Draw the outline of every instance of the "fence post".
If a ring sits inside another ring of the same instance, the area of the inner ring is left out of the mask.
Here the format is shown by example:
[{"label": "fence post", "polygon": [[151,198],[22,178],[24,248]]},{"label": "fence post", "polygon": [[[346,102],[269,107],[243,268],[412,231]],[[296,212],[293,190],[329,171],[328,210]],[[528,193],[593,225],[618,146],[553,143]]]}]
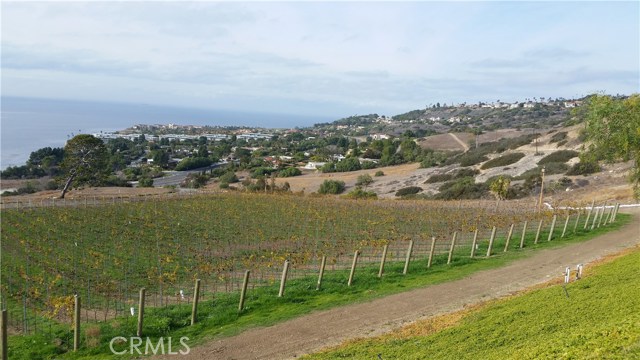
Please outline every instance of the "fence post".
[{"label": "fence post", "polygon": [[7,310],[3,308],[1,311],[0,324],[0,332],[1,332],[0,336],[1,356],[1,360],[8,360],[7,335],[7,327],[8,329],[7,322],[8,321],[7,314]]},{"label": "fence post", "polygon": [[602,207],[602,210],[600,214],[597,226],[599,228],[601,225],[604,214],[606,210],[606,202],[605,202]]},{"label": "fence post", "polygon": [[610,222],[611,223],[613,223],[616,219],[618,211],[619,211],[620,203],[616,203],[616,205],[614,209],[614,213],[612,218]]},{"label": "fence post", "polygon": [[317,283],[316,290],[320,290],[323,276],[325,268],[326,262],[326,256],[322,256],[320,267],[318,280]]},{"label": "fence post", "polygon": [[194,289],[193,301],[191,319],[191,325],[195,324],[197,320],[197,311],[200,294],[200,289],[201,281],[200,279],[196,279]]},{"label": "fence post", "polygon": [[388,249],[388,244],[385,244],[383,248],[383,250],[380,265],[379,269],[378,278],[381,278],[383,274],[386,258],[387,253]]},{"label": "fence post", "polygon": [[561,236],[561,238],[564,238],[568,225],[570,217],[570,214],[567,214],[567,218],[566,218],[565,222]]},{"label": "fence post", "polygon": [[348,286],[351,286],[352,284],[353,279],[358,258],[359,254],[359,250],[354,251],[354,255],[351,269],[348,281]]},{"label": "fence post", "polygon": [[413,246],[413,240],[410,240],[408,248],[403,271],[403,275],[406,275],[408,271],[409,264],[412,252]]},{"label": "fence post", "polygon": [[141,288],[139,292],[139,301],[138,308],[139,308],[137,324],[137,331],[136,333],[138,337],[142,336],[143,321],[144,315],[144,311],[146,288]]},{"label": "fence post", "polygon": [[514,224],[512,223],[508,232],[507,238],[505,244],[504,252],[507,252],[513,232],[514,228]]},{"label": "fence post", "polygon": [[434,255],[436,238],[433,235],[429,254],[427,268],[430,268],[432,264],[433,256]]},{"label": "fence post", "polygon": [[495,237],[496,232],[496,228],[495,225],[492,229],[491,238],[490,236],[489,244],[486,256],[489,257],[491,254],[491,252],[493,244]]},{"label": "fence post", "polygon": [[241,292],[239,305],[238,310],[240,313],[244,308],[245,298],[250,274],[250,270],[246,270],[245,273],[242,287]]},{"label": "fence post", "polygon": [[543,220],[541,219],[538,226],[534,242],[534,244],[537,244],[538,242],[542,227],[543,224]]},{"label": "fence post", "polygon": [[281,281],[279,290],[278,297],[282,297],[284,294],[285,287],[289,266],[290,263],[289,260],[285,260],[281,277]]},{"label": "fence post", "polygon": [[555,226],[557,219],[557,215],[554,215],[552,219],[552,222],[550,230],[548,237],[548,241],[551,241],[555,227]]},{"label": "fence post", "polygon": [[523,226],[523,228],[520,241],[520,246],[518,246],[522,249],[524,246],[524,244],[526,233],[528,222],[526,219]]},{"label": "fence post", "polygon": [[80,315],[81,303],[80,298],[76,293],[74,296],[74,315],[73,319],[74,325],[73,348],[74,353],[79,349],[80,341]]},{"label": "fence post", "polygon": [[472,243],[472,247],[471,251],[470,258],[473,258],[475,255],[477,243],[478,229],[476,228],[474,232],[473,240]]},{"label": "fence post", "polygon": [[597,222],[599,212],[599,208],[596,208],[592,223],[591,228],[589,229],[594,230],[595,228],[595,226]]},{"label": "fence post", "polygon": [[604,225],[606,225],[610,223],[610,218],[612,217],[613,211],[615,207],[615,205],[612,205],[612,206],[607,213],[606,217],[605,215]]},{"label": "fence post", "polygon": [[448,256],[447,264],[450,264],[452,260],[452,257],[455,246],[455,244],[457,237],[457,231],[454,231],[452,238],[451,245],[450,243],[450,248]]},{"label": "fence post", "polygon": [[589,212],[588,212],[586,220],[584,224],[583,229],[586,230],[587,228],[590,217],[594,208],[595,202],[595,200],[593,200],[590,209],[589,207]]}]

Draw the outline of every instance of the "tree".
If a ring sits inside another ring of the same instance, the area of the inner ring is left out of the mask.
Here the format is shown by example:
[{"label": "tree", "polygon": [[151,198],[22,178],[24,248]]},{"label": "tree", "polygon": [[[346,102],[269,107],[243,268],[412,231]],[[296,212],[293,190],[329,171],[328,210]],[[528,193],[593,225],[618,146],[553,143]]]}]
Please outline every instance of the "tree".
[{"label": "tree", "polygon": [[489,186],[489,190],[493,193],[497,200],[504,200],[508,192],[511,180],[509,177],[500,176],[492,182]]},{"label": "tree", "polygon": [[338,194],[342,193],[345,189],[345,184],[343,181],[335,180],[324,180],[324,181],[321,185],[318,191],[318,193],[323,194]]},{"label": "tree", "polygon": [[624,161],[633,160],[634,164],[630,174],[630,182],[633,183],[635,197],[640,199],[640,94],[633,94],[626,99],[616,98],[606,95],[593,95],[588,98],[585,106],[577,108],[577,115],[585,120],[585,128],[589,144],[581,159],[585,162],[592,160],[603,160],[610,162],[620,160]]},{"label": "tree", "polygon": [[99,139],[87,134],[81,134],[74,137],[67,142],[64,148],[64,157],[61,166],[63,176],[65,183],[61,193],[60,198],[64,198],[65,194],[74,183],[78,185],[86,183],[93,184],[99,184],[110,173],[109,164],[109,157],[107,149],[103,142]]}]

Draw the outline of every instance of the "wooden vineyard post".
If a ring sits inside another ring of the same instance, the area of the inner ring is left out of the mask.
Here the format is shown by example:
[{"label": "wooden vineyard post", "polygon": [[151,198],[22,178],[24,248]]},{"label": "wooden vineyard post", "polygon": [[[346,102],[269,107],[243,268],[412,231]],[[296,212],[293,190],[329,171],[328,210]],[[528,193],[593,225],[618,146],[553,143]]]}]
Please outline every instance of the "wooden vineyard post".
[{"label": "wooden vineyard post", "polygon": [[279,290],[278,297],[283,297],[284,293],[289,266],[290,263],[289,260],[285,260],[281,277],[281,281]]},{"label": "wooden vineyard post", "polygon": [[1,309],[0,324],[0,346],[1,360],[8,360],[7,335],[7,327],[8,329],[7,320],[8,322],[7,314],[7,310],[3,308]]},{"label": "wooden vineyard post", "polygon": [[616,205],[614,209],[614,213],[612,219],[611,218],[610,223],[613,223],[616,219],[618,211],[619,211],[620,203],[616,203]]},{"label": "wooden vineyard post", "polygon": [[80,312],[81,307],[80,298],[76,293],[74,296],[74,310],[73,323],[74,327],[73,346],[73,350],[74,352],[79,349],[80,341],[80,318],[81,310]]},{"label": "wooden vineyard post", "polygon": [[450,264],[452,260],[453,252],[454,250],[457,237],[457,231],[454,231],[452,238],[452,239],[448,256],[447,264]]},{"label": "wooden vineyard post", "polygon": [[143,321],[144,315],[144,311],[146,288],[141,288],[139,292],[138,316],[137,323],[137,331],[136,333],[138,337],[142,336]]},{"label": "wooden vineyard post", "polygon": [[320,290],[323,276],[325,268],[326,262],[326,256],[322,256],[320,267],[318,280],[317,283],[316,290]]},{"label": "wooden vineyard post", "polygon": [[512,223],[508,232],[507,238],[505,244],[504,252],[507,252],[513,232],[514,228],[514,224]]},{"label": "wooden vineyard post", "polygon": [[583,229],[586,230],[589,222],[590,217],[594,208],[595,202],[595,200],[593,200],[590,209],[589,207],[589,212],[587,213],[587,217],[584,224]]},{"label": "wooden vineyard post", "polygon": [[191,325],[195,324],[197,320],[197,311],[200,294],[201,279],[196,279],[194,287],[193,301],[192,308],[191,321]]},{"label": "wooden vineyard post", "polygon": [[554,215],[552,219],[552,222],[550,230],[547,241],[551,241],[555,227],[555,226],[557,219],[557,215]]},{"label": "wooden vineyard post", "polygon": [[599,212],[599,208],[596,208],[595,213],[593,217],[593,220],[590,229],[593,230],[595,229],[595,226],[597,222]]},{"label": "wooden vineyard post", "polygon": [[486,256],[489,257],[491,254],[493,244],[495,237],[496,232],[496,228],[495,225],[492,229],[491,236],[489,242],[488,248]]},{"label": "wooden vineyard post", "polygon": [[604,225],[608,224],[610,223],[610,219],[613,213],[613,211],[615,207],[615,205],[613,205],[609,210],[607,213],[606,217],[605,215]]},{"label": "wooden vineyard post", "polygon": [[431,244],[430,249],[428,260],[427,268],[429,268],[431,267],[435,249],[435,246],[436,238],[432,236],[432,240]]},{"label": "wooden vineyard post", "polygon": [[576,219],[574,226],[573,233],[575,234],[577,230],[577,227],[579,223],[581,213],[582,212],[578,211]]},{"label": "wooden vineyard post", "polygon": [[471,251],[470,258],[473,258],[475,255],[477,243],[478,229],[476,228],[474,232]]},{"label": "wooden vineyard post", "polygon": [[524,246],[525,239],[528,222],[528,221],[525,220],[523,227],[523,228],[520,241],[520,246],[518,246],[522,249]]},{"label": "wooden vineyard post", "polygon": [[405,263],[403,271],[403,275],[405,275],[407,274],[411,256],[413,248],[413,240],[410,240],[409,243],[408,250],[407,248],[407,253],[405,261]]},{"label": "wooden vineyard post", "polygon": [[606,202],[605,202],[602,207],[602,210],[601,210],[597,226],[598,229],[600,227],[602,222],[603,216],[606,211]]},{"label": "wooden vineyard post", "polygon": [[246,293],[247,288],[250,275],[250,270],[246,270],[245,273],[242,287],[241,291],[239,304],[238,311],[241,312],[244,308],[245,299]]},{"label": "wooden vineyard post", "polygon": [[378,274],[378,278],[381,278],[383,274],[384,270],[385,263],[388,249],[388,244],[385,244],[383,248],[379,270]]},{"label": "wooden vineyard post", "polygon": [[348,281],[348,286],[351,286],[352,284],[355,271],[359,254],[359,250],[354,251],[354,255],[351,269]]},{"label": "wooden vineyard post", "polygon": [[566,218],[565,222],[561,236],[561,238],[564,238],[568,225],[570,217],[569,213]]},{"label": "wooden vineyard post", "polygon": [[539,225],[537,229],[536,235],[535,237],[534,244],[537,244],[538,242],[542,227],[543,224],[543,220],[540,220]]}]

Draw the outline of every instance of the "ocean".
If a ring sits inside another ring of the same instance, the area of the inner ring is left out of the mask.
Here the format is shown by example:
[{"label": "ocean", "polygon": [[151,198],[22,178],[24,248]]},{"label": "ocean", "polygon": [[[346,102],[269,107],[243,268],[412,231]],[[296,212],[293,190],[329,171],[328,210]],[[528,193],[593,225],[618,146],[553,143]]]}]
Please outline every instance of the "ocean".
[{"label": "ocean", "polygon": [[272,128],[289,128],[310,126],[317,123],[335,120],[331,118],[315,116],[301,116],[286,114],[258,113],[172,107],[165,106],[79,101],[8,97],[2,97],[0,107],[0,149],[1,155],[0,168],[25,164],[31,152],[43,147],[63,147],[67,139],[81,133],[92,133],[121,130],[137,124],[166,124],[228,126],[233,125]]}]

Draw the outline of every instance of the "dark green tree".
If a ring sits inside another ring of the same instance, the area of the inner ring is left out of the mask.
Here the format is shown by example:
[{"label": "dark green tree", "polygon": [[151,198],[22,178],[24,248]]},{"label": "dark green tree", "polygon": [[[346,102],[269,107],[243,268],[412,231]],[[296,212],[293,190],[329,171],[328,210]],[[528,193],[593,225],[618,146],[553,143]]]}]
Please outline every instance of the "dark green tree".
[{"label": "dark green tree", "polygon": [[64,148],[64,157],[61,166],[63,177],[65,181],[60,197],[63,198],[68,190],[74,185],[78,185],[87,183],[96,185],[102,182],[110,173],[109,162],[109,155],[105,144],[99,139],[87,134],[81,134],[75,136],[67,142]]}]

